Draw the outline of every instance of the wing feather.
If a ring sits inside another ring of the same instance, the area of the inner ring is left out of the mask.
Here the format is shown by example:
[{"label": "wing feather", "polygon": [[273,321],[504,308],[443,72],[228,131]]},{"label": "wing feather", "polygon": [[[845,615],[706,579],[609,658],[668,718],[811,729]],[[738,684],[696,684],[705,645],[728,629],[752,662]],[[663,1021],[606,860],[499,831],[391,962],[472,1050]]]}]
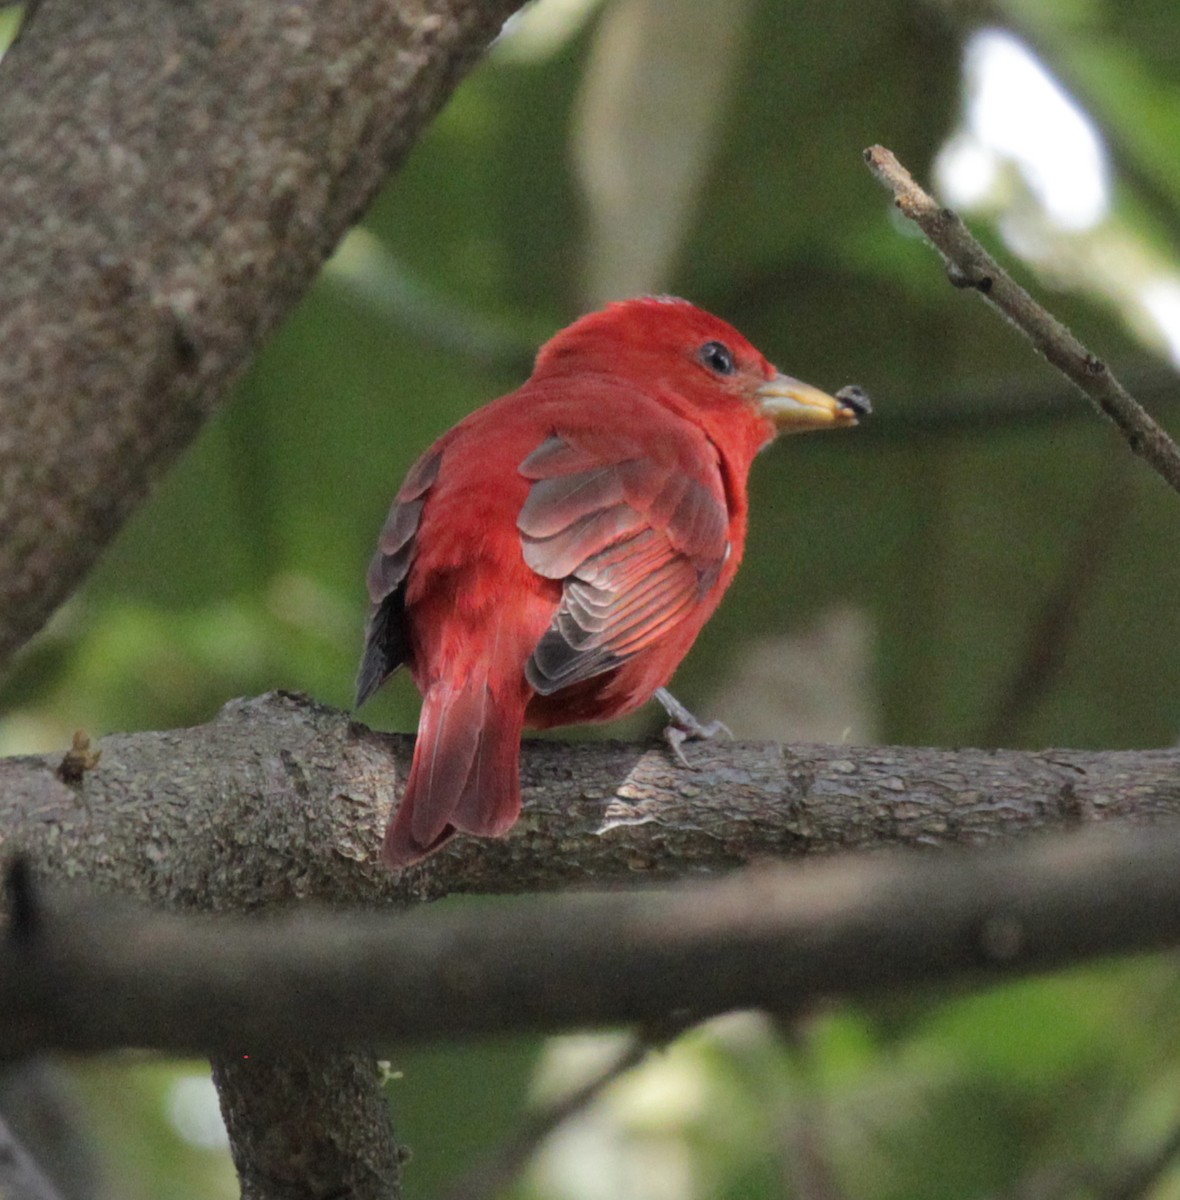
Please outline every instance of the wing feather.
[{"label": "wing feather", "polygon": [[442,458],[442,448],[436,445],[419,459],[410,470],[396,496],[378,540],[377,550],[368,567],[367,584],[371,605],[365,636],[365,645],[357,681],[356,706],[360,707],[408,657],[410,648],[405,612],[404,584],[416,549],[416,538],[427,493],[437,478]]},{"label": "wing feather", "polygon": [[685,618],[701,595],[712,587],[729,552],[728,517],[721,480],[715,466],[704,482],[675,466],[636,456],[633,446],[621,447],[618,459],[606,462],[599,446],[594,454],[567,438],[552,435],[522,462],[520,472],[534,481],[518,519],[524,561],[538,574],[563,581],[563,597],[551,623],[525,666],[528,682],[544,696],[612,670],[644,649]]},{"label": "wing feather", "polygon": [[641,529],[645,524],[644,516],[625,504],[617,504],[609,507],[592,510],[547,537],[538,538],[525,534],[522,540],[524,558],[529,567],[546,578],[563,579],[571,575],[604,544],[609,544]]}]

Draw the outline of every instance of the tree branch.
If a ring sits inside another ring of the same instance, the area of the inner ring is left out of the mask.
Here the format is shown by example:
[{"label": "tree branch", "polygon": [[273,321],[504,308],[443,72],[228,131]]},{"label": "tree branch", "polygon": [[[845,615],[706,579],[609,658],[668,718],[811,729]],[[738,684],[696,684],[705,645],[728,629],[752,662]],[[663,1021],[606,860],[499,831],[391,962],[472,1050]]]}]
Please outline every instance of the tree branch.
[{"label": "tree branch", "polygon": [[61,1193],[64,1200],[90,1200],[99,1194],[101,1169],[97,1152],[93,1143],[88,1111],[77,1091],[75,1078],[63,1064],[43,1056],[0,1067],[0,1118]]},{"label": "tree branch", "polygon": [[256,1056],[286,1047],[385,1046],[425,1039],[571,1030],[617,1024],[679,1025],[741,1007],[794,1015],[822,997],[871,995],[921,985],[990,981],[1113,954],[1180,946],[1180,827],[1100,832],[914,860],[912,855],[843,858],[794,867],[766,864],[727,879],[663,890],[518,899],[492,909],[417,910],[402,914],[300,912],[285,919],[180,916],[94,899],[45,905],[35,928],[0,944],[0,1044],[16,1054],[48,1049],[88,1051],[134,1046],[181,1052],[222,1051],[222,1069],[251,1073]]},{"label": "tree branch", "polygon": [[1083,610],[1108,566],[1117,538],[1132,508],[1130,472],[1125,458],[1109,459],[1079,519],[1080,530],[1051,583],[1027,622],[1015,667],[996,700],[978,736],[982,745],[1008,745],[1017,740],[1022,725],[1055,685],[1064,666],[1071,640],[1075,637]]},{"label": "tree branch", "polygon": [[1116,425],[1134,452],[1143,458],[1174,490],[1180,492],[1180,448],[1124,388],[1102,360],[1089,352],[1065,326],[1032,299],[975,240],[955,212],[941,206],[915,182],[907,169],[885,147],[873,146],[864,151],[865,160],[878,180],[893,192],[898,209],[918,226],[947,262],[947,276],[955,287],[973,287],[1015,325],[1045,358],[1075,384]]},{"label": "tree branch", "polygon": [[674,765],[661,744],[526,742],[522,758],[524,815],[509,837],[458,840],[412,869],[391,875],[376,859],[382,830],[408,767],[413,738],[372,732],[341,713],[294,694],[274,693],[230,704],[209,724],[184,730],[117,735],[102,739],[100,761],[75,784],[59,779],[55,756],[0,759],[0,851],[24,851],[43,875],[180,908],[250,910],[306,898],[339,905],[413,901],[462,892],[515,893],[717,872],[764,858],[890,847],[977,844],[1015,833],[1065,829],[1118,818],[1141,820],[1180,815],[1180,749],[1108,752],[1064,750],[1032,752],[714,742],[691,744],[692,773]]},{"label": "tree branch", "polygon": [[513,9],[518,0],[408,0],[402,3],[245,4],[240,0],[200,0],[196,3],[42,0],[0,66],[5,103],[0,110],[0,272],[6,293],[0,312],[0,530],[0,666],[67,596],[150,486],[186,445],[269,333],[303,292],[323,261]]},{"label": "tree branch", "polygon": [[214,1058],[213,1072],[242,1188],[242,1200],[310,1200],[336,1196],[357,1200],[389,1200],[400,1195],[401,1157],[395,1142],[388,1105],[373,1055],[288,1047],[281,1055],[230,1053]]},{"label": "tree branch", "polygon": [[1139,1200],[1150,1195],[1156,1184],[1180,1156],[1180,1127],[1176,1127],[1151,1151],[1137,1157],[1128,1157],[1123,1161],[1110,1164],[1105,1171],[1106,1181],[1095,1190],[1097,1200]]},{"label": "tree branch", "polygon": [[442,1200],[493,1200],[515,1180],[541,1146],[561,1125],[593,1104],[610,1085],[643,1062],[655,1043],[637,1035],[629,1039],[609,1064],[593,1077],[538,1110],[527,1115],[521,1126],[500,1146],[444,1191]]},{"label": "tree branch", "polygon": [[[972,844],[1031,829],[1060,830],[1119,817],[1141,819],[1180,814],[1180,751],[1027,753],[713,743],[689,748],[698,771],[688,773],[670,763],[662,747],[528,742],[522,758],[525,812],[510,838],[495,840],[459,839],[418,867],[394,877],[377,860],[381,831],[409,762],[411,737],[376,734],[303,697],[275,694],[231,704],[208,726],[104,738],[97,765],[74,753],[63,780],[58,757],[0,759],[0,852],[23,850],[46,878],[84,880],[95,889],[137,897],[174,909],[252,910],[304,899],[340,904],[402,903],[460,892],[546,891],[583,882],[601,884],[712,873],[770,856],[818,854],[862,847]],[[291,1119],[328,1112],[330,1086],[318,1097],[301,1097]],[[359,1135],[343,1108],[336,1135],[343,1146]],[[371,1138],[393,1150],[392,1136],[373,1126]],[[287,1197],[278,1184],[256,1197]],[[380,1094],[374,1082],[369,1106],[376,1111]]]}]

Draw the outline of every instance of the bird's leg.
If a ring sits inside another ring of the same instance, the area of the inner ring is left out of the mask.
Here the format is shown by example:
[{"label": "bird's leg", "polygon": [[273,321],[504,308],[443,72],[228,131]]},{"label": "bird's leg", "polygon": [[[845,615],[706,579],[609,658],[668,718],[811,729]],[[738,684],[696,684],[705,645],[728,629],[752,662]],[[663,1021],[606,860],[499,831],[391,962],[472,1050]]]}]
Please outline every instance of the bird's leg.
[{"label": "bird's leg", "polygon": [[731,731],[720,721],[702,723],[665,688],[658,688],[653,695],[664,708],[669,718],[669,723],[663,731],[663,735],[673,757],[687,769],[695,769],[685,756],[682,749],[684,741],[698,739],[710,739],[720,734],[732,737]]}]

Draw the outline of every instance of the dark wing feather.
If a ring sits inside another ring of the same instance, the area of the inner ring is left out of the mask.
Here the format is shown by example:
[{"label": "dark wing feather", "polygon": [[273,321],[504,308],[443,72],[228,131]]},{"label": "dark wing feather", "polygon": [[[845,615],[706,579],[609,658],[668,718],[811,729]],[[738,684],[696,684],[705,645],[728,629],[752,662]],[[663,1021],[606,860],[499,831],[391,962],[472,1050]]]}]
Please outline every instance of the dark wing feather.
[{"label": "dark wing feather", "polygon": [[563,600],[526,666],[526,678],[535,691],[546,695],[614,669],[674,627],[716,580],[728,553],[728,518],[719,474],[708,487],[677,468],[635,456],[608,463],[560,437],[552,436],[521,464],[521,473],[535,480],[518,519],[524,560],[538,574],[563,581]]},{"label": "dark wing feather", "polygon": [[404,585],[415,550],[416,538],[426,494],[437,477],[442,457],[442,448],[434,447],[420,458],[411,469],[396,496],[378,540],[378,547],[368,569],[367,582],[371,605],[365,636],[365,646],[357,680],[356,707],[360,707],[407,658],[410,647],[405,611]]}]

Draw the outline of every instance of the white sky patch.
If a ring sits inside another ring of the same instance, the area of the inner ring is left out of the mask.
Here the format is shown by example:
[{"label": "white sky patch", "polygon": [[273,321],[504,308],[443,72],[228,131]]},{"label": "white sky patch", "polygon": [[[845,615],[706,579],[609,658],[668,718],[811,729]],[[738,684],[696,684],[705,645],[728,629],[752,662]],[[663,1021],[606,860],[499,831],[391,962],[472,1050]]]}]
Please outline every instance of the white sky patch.
[{"label": "white sky patch", "polygon": [[217,1092],[209,1075],[185,1075],[175,1080],[169,1089],[166,1102],[168,1118],[178,1134],[191,1145],[212,1150],[220,1150],[229,1147],[229,1138],[222,1119]]},{"label": "white sky patch", "polygon": [[998,179],[1000,160],[1014,162],[1052,223],[1062,230],[1083,231],[1102,221],[1110,209],[1109,171],[1104,147],[1095,126],[1023,43],[1006,31],[991,29],[974,34],[967,45],[964,72],[967,94],[964,130],[948,144],[938,163],[941,184],[951,202],[967,206],[980,202]]},{"label": "white sky patch", "polygon": [[999,178],[1000,160],[995,150],[981,143],[977,137],[967,132],[958,132],[950,138],[939,153],[936,169],[946,192],[957,206],[976,207],[985,204],[995,192]]},{"label": "white sky patch", "polygon": [[601,0],[535,0],[512,15],[507,19],[495,44],[495,52],[501,59],[524,62],[549,58],[560,50],[578,33]]},{"label": "white sky patch", "polygon": [[1156,323],[1166,343],[1169,356],[1174,364],[1180,365],[1180,278],[1172,277],[1157,280],[1144,286],[1139,294],[1141,302]]}]

